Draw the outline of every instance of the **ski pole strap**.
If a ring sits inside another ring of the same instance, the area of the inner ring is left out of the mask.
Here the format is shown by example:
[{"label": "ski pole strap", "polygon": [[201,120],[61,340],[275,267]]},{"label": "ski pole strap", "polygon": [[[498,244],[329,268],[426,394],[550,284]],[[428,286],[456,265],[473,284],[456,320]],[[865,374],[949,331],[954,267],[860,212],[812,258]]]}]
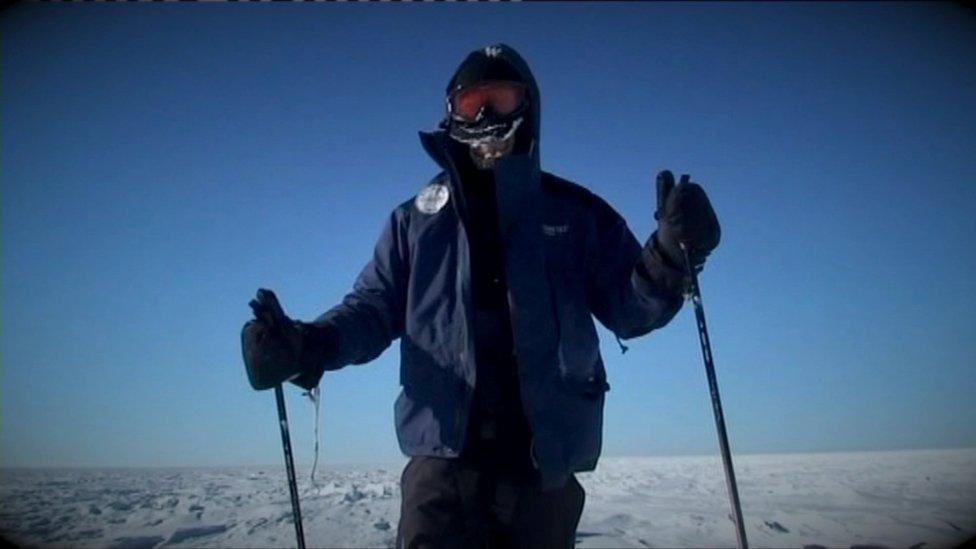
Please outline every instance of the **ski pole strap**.
[{"label": "ski pole strap", "polygon": [[314,488],[318,486],[315,476],[319,454],[319,443],[320,439],[319,435],[320,415],[320,386],[317,385],[303,395],[308,397],[314,406],[314,422],[313,426],[314,448],[314,455],[310,475],[310,481]]}]

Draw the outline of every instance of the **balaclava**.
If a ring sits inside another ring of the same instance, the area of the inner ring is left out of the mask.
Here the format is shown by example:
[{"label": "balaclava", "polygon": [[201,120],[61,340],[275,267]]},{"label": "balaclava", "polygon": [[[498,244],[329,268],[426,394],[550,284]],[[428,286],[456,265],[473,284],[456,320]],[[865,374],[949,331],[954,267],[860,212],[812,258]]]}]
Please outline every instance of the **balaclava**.
[{"label": "balaclava", "polygon": [[530,107],[529,94],[525,89],[514,109],[506,113],[496,112],[491,102],[482,105],[475,117],[464,117],[453,107],[452,100],[457,98],[459,93],[477,87],[491,87],[492,83],[514,83],[523,87],[528,85],[517,69],[499,55],[501,51],[497,46],[490,46],[471,53],[462,63],[447,87],[447,114],[443,124],[452,139],[467,146],[471,160],[479,170],[488,170],[494,167],[499,158],[511,153],[519,154],[524,153],[529,149],[532,131],[528,113]]}]

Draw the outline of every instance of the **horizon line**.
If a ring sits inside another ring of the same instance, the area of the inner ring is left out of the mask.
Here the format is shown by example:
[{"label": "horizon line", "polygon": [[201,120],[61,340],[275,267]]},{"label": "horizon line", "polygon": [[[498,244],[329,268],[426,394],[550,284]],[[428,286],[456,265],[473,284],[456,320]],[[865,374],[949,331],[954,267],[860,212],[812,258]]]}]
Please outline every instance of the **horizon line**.
[{"label": "horizon line", "polygon": [[[0,470],[15,470],[19,469],[40,470],[75,469],[105,470],[132,469],[212,469],[245,467],[250,468],[264,467],[273,468],[281,467],[283,463],[237,463],[235,464],[188,465],[0,465]],[[888,453],[944,451],[976,451],[976,446],[959,446],[951,447],[879,449],[798,451],[768,452],[742,452],[733,454],[741,457],[750,456],[785,456],[839,454]],[[644,459],[667,458],[675,459],[709,457],[721,457],[716,453],[613,455],[601,456],[600,460],[607,459]],[[408,460],[410,456],[401,456],[398,460],[380,461],[333,461],[325,460],[320,463],[320,467],[324,465],[336,467],[353,466],[389,466]],[[311,463],[295,462],[296,467],[310,467]]]}]

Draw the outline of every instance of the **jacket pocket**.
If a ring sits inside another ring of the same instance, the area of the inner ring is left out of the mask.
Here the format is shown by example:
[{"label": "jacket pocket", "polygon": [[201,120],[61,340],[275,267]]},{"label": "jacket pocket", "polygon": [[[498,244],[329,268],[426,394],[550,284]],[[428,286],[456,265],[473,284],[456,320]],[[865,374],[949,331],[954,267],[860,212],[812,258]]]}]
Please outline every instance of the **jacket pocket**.
[{"label": "jacket pocket", "polygon": [[610,386],[606,379],[605,373],[603,373],[601,368],[594,372],[594,375],[583,378],[563,375],[562,381],[568,392],[579,395],[591,398],[596,398],[601,396],[605,393],[610,390]]},{"label": "jacket pocket", "polygon": [[599,354],[599,341],[591,314],[585,301],[585,294],[573,272],[555,270],[553,265],[547,265],[547,274],[551,292],[552,318],[557,330],[558,340],[558,359],[560,374],[576,387],[581,385],[585,387],[589,378],[605,379],[602,361]]}]

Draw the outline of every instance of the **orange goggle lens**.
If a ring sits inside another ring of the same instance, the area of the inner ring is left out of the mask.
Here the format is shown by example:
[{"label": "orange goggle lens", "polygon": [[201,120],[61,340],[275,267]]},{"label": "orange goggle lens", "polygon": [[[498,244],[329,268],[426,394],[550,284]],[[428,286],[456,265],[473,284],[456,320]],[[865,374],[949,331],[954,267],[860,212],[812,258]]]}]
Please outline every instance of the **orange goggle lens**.
[{"label": "orange goggle lens", "polygon": [[464,120],[473,121],[484,107],[488,106],[496,113],[503,116],[513,113],[523,105],[526,94],[524,85],[513,82],[486,82],[458,90],[451,95],[450,99],[452,114]]}]

